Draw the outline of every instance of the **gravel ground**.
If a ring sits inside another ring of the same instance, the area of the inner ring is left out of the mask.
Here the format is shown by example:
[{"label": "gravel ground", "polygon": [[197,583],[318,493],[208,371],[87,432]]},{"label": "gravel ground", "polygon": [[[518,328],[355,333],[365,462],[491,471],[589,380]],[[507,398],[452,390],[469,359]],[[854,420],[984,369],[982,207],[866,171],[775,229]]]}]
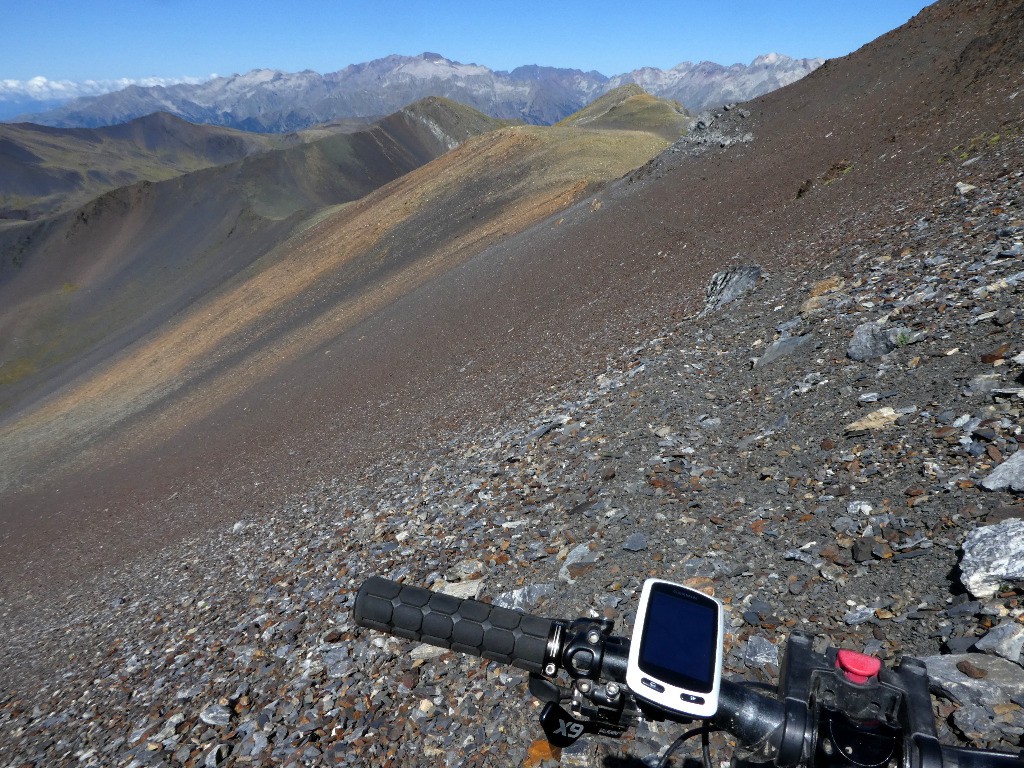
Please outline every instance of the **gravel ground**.
[{"label": "gravel ground", "polygon": [[[877,656],[961,654],[997,627],[1022,627],[1022,584],[1003,577],[993,595],[978,600],[960,583],[960,551],[972,530],[1024,517],[1020,495],[1009,489],[989,491],[981,483],[1018,451],[1024,405],[1024,204],[1020,139],[1003,141],[943,172],[950,184],[941,196],[905,207],[900,224],[792,247],[822,265],[809,274],[767,273],[743,263],[730,275],[747,289],[727,304],[710,291],[708,309],[696,316],[672,316],[596,369],[521,404],[519,420],[482,419],[474,430],[442,435],[431,447],[311,488],[293,502],[105,574],[62,603],[22,614],[0,605],[8,633],[0,675],[0,766],[465,765],[538,764],[537,703],[526,701],[524,673],[480,660],[426,650],[353,626],[352,596],[366,576],[379,575],[433,588],[464,581],[485,599],[518,600],[525,610],[549,616],[605,615],[627,632],[643,578],[654,574],[711,590],[727,604],[727,673],[771,680],[773,655],[794,628]],[[1023,684],[969,704],[939,692],[934,701],[943,740],[1012,748],[1024,733]],[[561,757],[564,764],[617,765],[663,748],[675,734],[651,725],[620,742],[593,739]]]}]

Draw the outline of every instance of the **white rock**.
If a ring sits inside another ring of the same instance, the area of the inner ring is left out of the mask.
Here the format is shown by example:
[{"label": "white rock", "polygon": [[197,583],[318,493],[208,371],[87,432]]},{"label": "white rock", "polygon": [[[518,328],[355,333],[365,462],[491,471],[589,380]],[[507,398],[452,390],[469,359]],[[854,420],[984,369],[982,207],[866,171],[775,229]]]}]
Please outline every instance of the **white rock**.
[{"label": "white rock", "polygon": [[1024,451],[1018,451],[992,471],[981,483],[983,487],[989,490],[1004,490],[1008,489],[1019,492],[1024,492]]},{"label": "white rock", "polygon": [[463,581],[452,583],[444,583],[438,591],[448,595],[452,595],[461,599],[475,599],[479,596],[483,583],[483,579]]},{"label": "white rock", "polygon": [[1024,648],[1024,626],[1012,620],[1007,620],[994,627],[982,638],[975,645],[978,650],[1000,656],[1010,661],[1020,663],[1022,652]]},{"label": "white rock", "polygon": [[1024,519],[1011,518],[996,524],[975,529],[967,537],[963,545],[964,553],[961,563],[962,581],[969,591],[978,598],[992,598],[1004,581],[1024,581]]},{"label": "white rock", "polygon": [[447,650],[443,648],[426,644],[420,644],[414,648],[409,654],[410,658],[414,660],[424,660],[437,658]]},{"label": "white rock", "polygon": [[860,500],[849,501],[847,505],[847,514],[852,516],[861,515],[870,515],[873,511],[872,505],[866,501]]}]

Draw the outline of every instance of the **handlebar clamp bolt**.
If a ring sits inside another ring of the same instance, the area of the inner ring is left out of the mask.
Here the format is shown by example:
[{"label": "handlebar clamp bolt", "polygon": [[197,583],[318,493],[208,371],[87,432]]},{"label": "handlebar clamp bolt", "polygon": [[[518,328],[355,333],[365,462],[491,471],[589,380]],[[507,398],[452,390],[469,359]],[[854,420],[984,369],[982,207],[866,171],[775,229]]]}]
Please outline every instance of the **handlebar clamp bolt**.
[{"label": "handlebar clamp bolt", "polygon": [[599,631],[595,630],[588,631],[587,639],[590,644],[595,645],[599,643],[601,639],[601,635]]},{"label": "handlebar clamp bolt", "polygon": [[555,663],[550,662],[545,665],[543,672],[546,676],[551,677],[555,675],[557,671],[557,667]]},{"label": "handlebar clamp bolt", "polygon": [[613,682],[609,682],[606,687],[606,692],[609,698],[613,700],[617,699],[621,692],[619,684]]},{"label": "handlebar clamp bolt", "polygon": [[583,693],[589,693],[592,686],[591,681],[587,680],[580,680],[577,684],[578,689]]}]

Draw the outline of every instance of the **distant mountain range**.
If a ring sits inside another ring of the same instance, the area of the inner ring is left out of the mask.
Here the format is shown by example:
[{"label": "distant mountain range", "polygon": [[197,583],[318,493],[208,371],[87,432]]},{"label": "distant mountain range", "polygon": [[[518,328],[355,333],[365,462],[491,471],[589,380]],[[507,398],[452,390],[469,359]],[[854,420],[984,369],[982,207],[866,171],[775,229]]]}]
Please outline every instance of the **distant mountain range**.
[{"label": "distant mountain range", "polygon": [[574,113],[597,98],[625,84],[636,83],[655,96],[679,101],[690,111],[751,99],[797,80],[820,66],[825,59],[796,59],[777,54],[762,55],[747,65],[685,62],[667,70],[646,68],[609,78],[598,72],[527,65],[508,72],[452,61],[437,54],[425,53],[413,57],[393,55],[324,75],[308,70],[294,74],[261,68],[242,75],[215,78],[199,84],[184,83],[143,87],[134,85],[112,93],[76,99],[58,108],[23,116],[17,119],[55,127],[98,127],[116,124],[161,111],[195,122],[262,132],[288,132],[344,118],[382,116],[428,96],[441,96],[463,103],[495,118],[520,120],[534,124],[552,124]]}]

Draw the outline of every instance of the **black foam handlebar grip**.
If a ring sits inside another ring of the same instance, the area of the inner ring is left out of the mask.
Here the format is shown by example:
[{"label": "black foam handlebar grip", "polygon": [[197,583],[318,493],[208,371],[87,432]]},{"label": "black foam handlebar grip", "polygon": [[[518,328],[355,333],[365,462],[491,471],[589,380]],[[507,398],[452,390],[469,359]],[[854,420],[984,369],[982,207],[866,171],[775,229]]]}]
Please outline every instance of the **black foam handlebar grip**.
[{"label": "black foam handlebar grip", "polygon": [[363,583],[357,595],[353,614],[357,624],[401,637],[515,666],[531,672],[540,672],[543,667],[549,634],[554,621],[470,599],[464,599],[414,586],[405,585],[378,577],[372,577]]}]

